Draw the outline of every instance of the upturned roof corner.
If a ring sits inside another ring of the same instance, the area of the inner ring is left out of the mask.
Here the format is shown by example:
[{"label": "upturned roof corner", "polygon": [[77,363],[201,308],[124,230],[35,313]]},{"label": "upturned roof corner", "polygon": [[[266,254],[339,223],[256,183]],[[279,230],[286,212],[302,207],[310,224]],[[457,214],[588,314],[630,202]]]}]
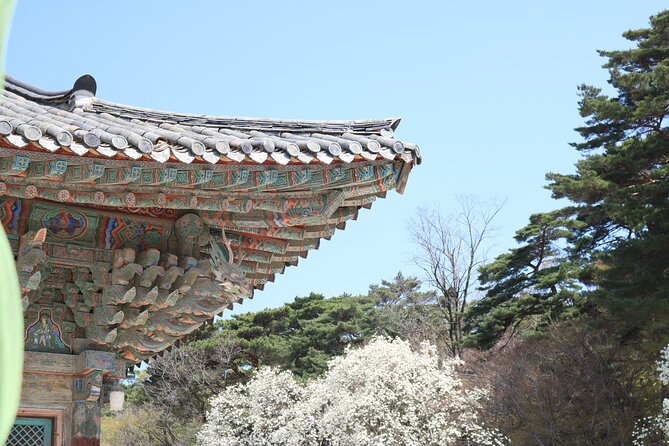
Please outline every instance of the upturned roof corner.
[{"label": "upturned roof corner", "polygon": [[96,97],[97,85],[92,75],[81,76],[68,91],[45,91],[9,77],[0,100],[0,216],[17,259],[27,326],[35,328],[44,317],[54,322],[62,341],[55,347],[26,344],[27,350],[79,353],[90,348],[116,352],[129,364],[159,354],[211,318],[247,298],[320,245],[321,239],[328,239],[389,191],[404,192],[412,166],[421,162],[419,147],[394,137],[400,119],[327,121],[245,118],[175,113],[113,103]]}]

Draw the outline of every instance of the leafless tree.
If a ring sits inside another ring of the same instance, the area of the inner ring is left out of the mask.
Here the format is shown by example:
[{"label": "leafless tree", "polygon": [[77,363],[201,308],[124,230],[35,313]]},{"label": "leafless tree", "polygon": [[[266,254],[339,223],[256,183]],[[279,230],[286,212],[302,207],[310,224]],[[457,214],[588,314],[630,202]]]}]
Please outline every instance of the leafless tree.
[{"label": "leafless tree", "polygon": [[[648,378],[648,361],[629,362],[629,354],[617,336],[604,330],[593,330],[583,324],[569,322],[549,327],[543,337],[513,337],[503,346],[497,346],[487,351],[466,350],[465,360],[476,385],[489,387],[490,397],[482,412],[488,422],[509,437],[511,444],[604,446],[632,444],[632,434],[636,422],[644,416],[639,395],[650,406],[660,406],[661,388],[652,385]],[[648,440],[645,444],[666,444]]]},{"label": "leafless tree", "polygon": [[417,249],[413,258],[414,262],[425,274],[425,283],[436,291],[434,306],[440,321],[444,326],[444,341],[450,354],[458,355],[463,337],[463,320],[466,307],[478,294],[478,268],[487,260],[488,243],[492,230],[492,221],[502,208],[503,203],[487,202],[469,197],[457,199],[458,206],[455,212],[449,215],[442,213],[439,208],[419,208],[415,217],[410,223],[410,232]]},{"label": "leafless tree", "polygon": [[[114,432],[106,434],[103,443],[112,446],[130,444],[145,444],[149,446],[183,446],[194,443],[197,432],[204,421],[209,398],[223,390],[227,385],[236,383],[245,373],[238,364],[243,354],[242,348],[238,340],[226,332],[220,332],[208,338],[190,344],[182,348],[175,348],[151,360],[149,368],[141,373],[135,385],[134,392],[139,395],[138,406],[129,402],[124,412],[105,418],[106,422]],[[124,442],[129,438],[137,438],[137,442]]]},{"label": "leafless tree", "polygon": [[222,332],[212,338],[208,345],[199,347],[177,348],[151,360],[148,372],[150,376],[143,384],[146,393],[152,403],[179,417],[186,419],[198,419],[203,421],[209,398],[227,386],[231,379],[239,373],[235,360],[239,358],[242,349],[237,340],[227,333]]}]

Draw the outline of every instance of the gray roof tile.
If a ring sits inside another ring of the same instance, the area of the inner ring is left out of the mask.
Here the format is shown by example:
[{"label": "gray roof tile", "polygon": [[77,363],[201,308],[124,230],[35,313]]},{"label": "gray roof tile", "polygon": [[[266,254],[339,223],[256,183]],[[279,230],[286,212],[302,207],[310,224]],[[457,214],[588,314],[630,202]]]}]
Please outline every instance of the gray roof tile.
[{"label": "gray roof tile", "polygon": [[419,164],[421,160],[418,146],[397,140],[393,136],[400,119],[387,119],[344,121],[322,121],[238,118],[165,112],[113,103],[95,97],[96,83],[90,75],[79,77],[72,89],[58,92],[48,92],[7,77],[4,95],[0,101],[0,135],[16,146],[22,147],[33,143],[51,152],[64,148],[82,156],[92,150],[106,157],[152,160],[163,163],[173,158],[186,164],[199,160],[207,163],[236,162],[275,163],[283,165],[293,162],[307,163],[314,162],[329,164],[335,161],[350,163],[359,160],[376,160],[378,156],[390,160],[398,159]]}]

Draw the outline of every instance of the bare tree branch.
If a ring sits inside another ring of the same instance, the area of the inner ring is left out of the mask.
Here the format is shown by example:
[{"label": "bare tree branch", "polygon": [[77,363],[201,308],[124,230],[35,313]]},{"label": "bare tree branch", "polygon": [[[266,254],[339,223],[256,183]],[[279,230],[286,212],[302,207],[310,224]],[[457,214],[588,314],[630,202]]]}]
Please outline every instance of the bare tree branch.
[{"label": "bare tree branch", "polygon": [[487,245],[492,229],[492,222],[502,208],[503,203],[495,202],[486,202],[470,197],[458,198],[458,208],[453,215],[445,215],[438,209],[419,208],[414,219],[410,223],[409,230],[417,249],[413,257],[414,263],[423,271],[426,284],[435,289],[438,296],[435,303],[442,317],[442,322],[447,331],[447,344],[449,353],[456,356],[459,352],[459,346],[463,338],[463,316],[468,304],[478,297],[478,268],[484,264],[487,259]]}]

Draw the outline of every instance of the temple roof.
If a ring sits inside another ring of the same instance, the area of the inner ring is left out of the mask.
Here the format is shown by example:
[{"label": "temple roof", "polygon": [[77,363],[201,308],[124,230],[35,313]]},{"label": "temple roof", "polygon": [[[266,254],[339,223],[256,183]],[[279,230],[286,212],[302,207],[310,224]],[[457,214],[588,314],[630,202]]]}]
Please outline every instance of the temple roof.
[{"label": "temple roof", "polygon": [[96,98],[96,81],[90,76],[81,76],[68,91],[48,92],[7,77],[6,90],[0,97],[0,218],[17,259],[27,326],[34,326],[45,314],[61,324],[64,342],[60,350],[76,353],[87,348],[114,350],[131,363],[157,354],[217,314],[248,297],[304,257],[366,208],[392,190],[403,193],[411,168],[421,160],[418,147],[393,137],[400,119],[341,121],[308,121],[242,118],[172,113],[117,104]]},{"label": "temple roof", "polygon": [[329,239],[336,229],[343,229],[347,220],[356,219],[360,208],[369,208],[375,199],[384,197],[390,189],[403,193],[411,167],[421,161],[418,146],[393,138],[399,119],[340,121],[308,121],[240,118],[174,113],[116,104],[95,97],[97,87],[93,77],[86,75],[79,78],[71,89],[62,91],[45,91],[9,77],[0,104],[0,195],[30,200],[43,200],[109,212],[175,218],[194,211],[215,235],[223,230],[231,242],[253,287],[262,288],[263,284],[318,246],[321,238]]},{"label": "temple roof", "polygon": [[70,90],[54,92],[40,89],[7,76],[4,97],[0,104],[0,132],[13,146],[22,147],[32,144],[46,151],[64,153],[70,152],[81,156],[144,161],[218,164],[222,163],[297,164],[365,161],[401,159],[405,162],[420,164],[419,147],[393,138],[400,120],[396,118],[388,119],[337,121],[288,120],[227,117],[167,112],[113,103],[96,97],[96,83],[92,76],[86,75],[79,78]]}]

